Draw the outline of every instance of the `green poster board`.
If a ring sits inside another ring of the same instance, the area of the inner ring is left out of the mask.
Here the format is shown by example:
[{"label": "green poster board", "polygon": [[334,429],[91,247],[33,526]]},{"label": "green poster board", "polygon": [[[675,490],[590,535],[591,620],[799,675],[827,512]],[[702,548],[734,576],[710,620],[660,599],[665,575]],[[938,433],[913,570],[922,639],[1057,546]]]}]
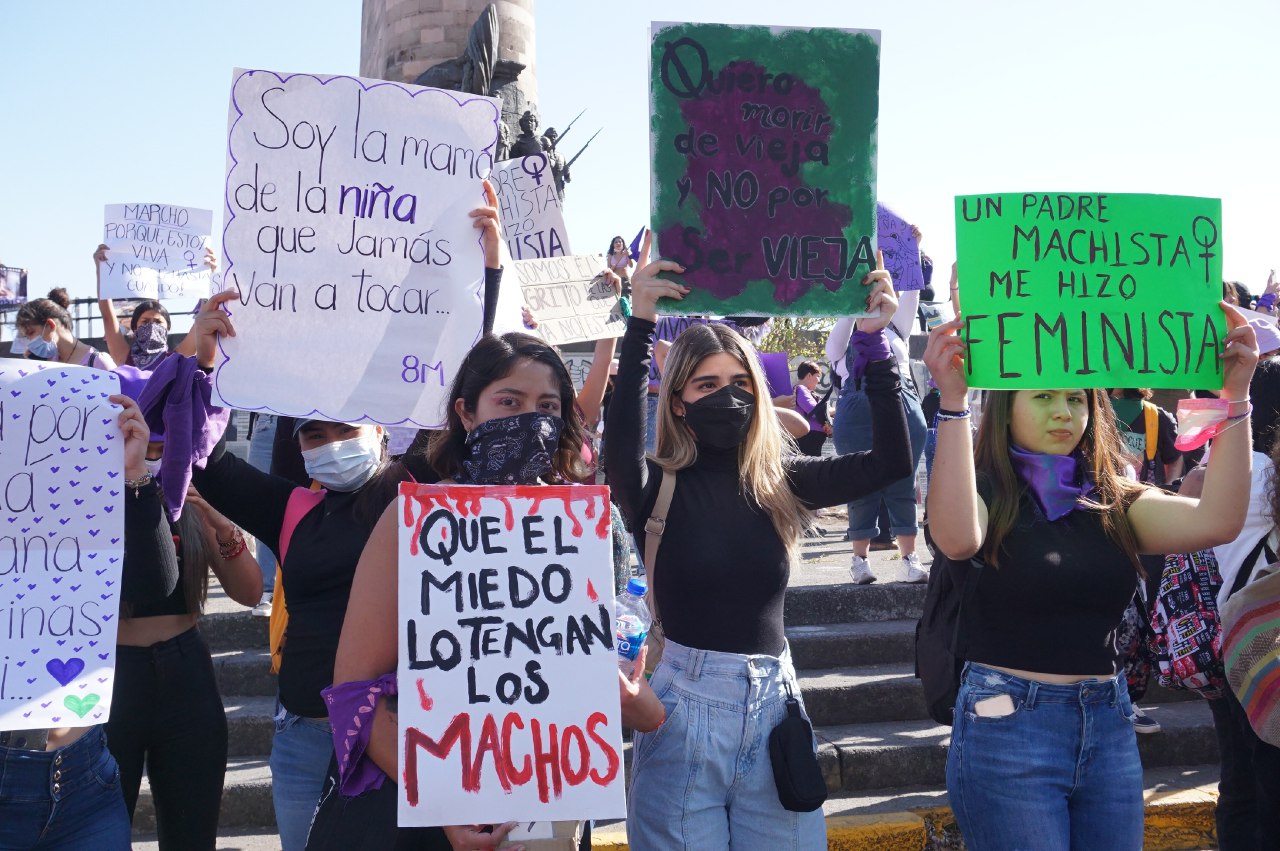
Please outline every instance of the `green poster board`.
[{"label": "green poster board", "polygon": [[1218,305],[1222,295],[1221,200],[1144,194],[1018,193],[956,197],[955,204],[958,264],[970,386],[981,388],[1130,388],[1219,389],[1222,378],[1219,356],[1226,331],[1224,314]]},{"label": "green poster board", "polygon": [[657,240],[655,256],[676,260],[687,268],[678,279],[693,290],[682,302],[662,302],[661,312],[687,314],[844,316],[863,313],[866,290],[860,280],[875,267],[876,194],[875,189],[880,37],[877,31],[656,22],[652,27],[651,76],[652,228]]}]

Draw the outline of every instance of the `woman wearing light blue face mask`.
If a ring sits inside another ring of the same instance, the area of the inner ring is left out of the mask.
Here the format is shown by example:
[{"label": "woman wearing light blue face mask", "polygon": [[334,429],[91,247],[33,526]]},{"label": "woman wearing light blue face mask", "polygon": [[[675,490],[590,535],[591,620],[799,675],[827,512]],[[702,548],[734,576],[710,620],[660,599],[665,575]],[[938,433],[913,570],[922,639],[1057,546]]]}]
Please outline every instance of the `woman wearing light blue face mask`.
[{"label": "woman wearing light blue face mask", "polygon": [[19,310],[15,320],[17,335],[11,349],[12,356],[20,355],[33,359],[83,365],[105,370],[115,369],[116,365],[109,355],[99,352],[75,337],[68,308],[70,301],[65,289],[60,288],[50,291],[49,297],[28,302]]},{"label": "woman wearing light blue face mask", "polygon": [[[193,482],[209,504],[282,556],[281,573],[288,610],[288,633],[279,660],[278,706],[270,761],[274,804],[283,849],[302,849],[333,752],[327,713],[320,692],[331,684],[337,646],[358,558],[382,510],[394,499],[399,482],[411,478],[402,466],[385,458],[382,427],[303,419],[296,422],[295,433],[308,475],[325,493],[307,509],[299,509],[297,500],[308,497],[292,481],[260,471],[218,445],[212,452],[203,471],[193,470]],[[286,533],[286,519],[294,526]]]},{"label": "woman wearing light blue face mask", "polygon": [[[406,468],[386,456],[382,427],[315,420],[299,420],[294,431],[310,478],[324,491],[319,500],[287,479],[258,470],[226,451],[224,442],[213,448],[203,470],[193,470],[193,483],[208,503],[280,556],[284,596],[288,610],[288,632],[279,659],[278,702],[270,762],[275,813],[283,851],[302,851],[334,751],[327,709],[320,692],[334,681],[334,664],[354,575],[362,551],[384,509],[395,499],[400,481],[412,480]],[[232,290],[207,300],[193,327],[197,360],[203,369],[213,368],[219,335],[235,335],[231,320],[221,306],[237,296]],[[493,190],[485,186],[489,204],[470,213],[482,235],[485,259],[486,318],[491,316],[501,278],[499,222]]]}]

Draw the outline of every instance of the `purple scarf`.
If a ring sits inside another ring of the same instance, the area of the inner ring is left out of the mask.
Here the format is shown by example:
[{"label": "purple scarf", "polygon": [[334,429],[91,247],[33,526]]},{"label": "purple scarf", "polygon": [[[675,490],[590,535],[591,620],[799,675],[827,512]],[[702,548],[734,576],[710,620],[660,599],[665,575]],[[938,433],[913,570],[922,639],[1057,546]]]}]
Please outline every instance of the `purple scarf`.
[{"label": "purple scarf", "polygon": [[1093,483],[1081,473],[1078,455],[1056,455],[1027,451],[1011,443],[1009,450],[1014,469],[1030,489],[1048,520],[1055,521],[1064,517],[1079,506],[1079,498],[1088,496],[1093,490]]}]

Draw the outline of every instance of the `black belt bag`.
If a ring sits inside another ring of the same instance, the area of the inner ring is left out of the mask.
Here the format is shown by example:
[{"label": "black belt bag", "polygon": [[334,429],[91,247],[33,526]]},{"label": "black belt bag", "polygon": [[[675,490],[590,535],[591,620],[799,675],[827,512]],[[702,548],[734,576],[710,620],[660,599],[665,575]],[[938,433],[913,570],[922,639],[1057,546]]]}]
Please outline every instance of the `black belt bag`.
[{"label": "black belt bag", "polygon": [[827,788],[813,748],[813,734],[811,725],[801,714],[799,703],[794,696],[790,684],[786,683],[786,716],[769,735],[769,753],[780,802],[786,810],[796,812],[809,812],[819,809],[827,799]]}]

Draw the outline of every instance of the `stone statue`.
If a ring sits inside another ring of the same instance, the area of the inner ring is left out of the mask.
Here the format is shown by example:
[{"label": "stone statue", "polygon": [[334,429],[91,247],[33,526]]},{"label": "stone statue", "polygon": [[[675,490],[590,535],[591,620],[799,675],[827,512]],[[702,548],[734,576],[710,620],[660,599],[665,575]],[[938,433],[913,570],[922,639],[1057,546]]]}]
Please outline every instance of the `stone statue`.
[{"label": "stone statue", "polygon": [[509,126],[504,120],[499,123],[499,132],[495,162],[501,162],[510,159],[510,151],[512,143],[512,134]]},{"label": "stone statue", "polygon": [[541,153],[544,149],[537,133],[540,124],[537,116],[532,110],[526,110],[518,121],[521,131],[520,135],[511,146],[509,155],[512,159]]},{"label": "stone statue", "polygon": [[496,6],[491,3],[477,20],[469,32],[468,42],[463,56],[434,65],[416,79],[414,84],[489,96],[492,93],[499,38],[499,24]]},{"label": "stone statue", "polygon": [[563,202],[565,184],[571,180],[564,155],[556,148],[559,135],[555,128],[549,128],[541,138],[542,151],[546,154],[552,174],[558,198]]}]

